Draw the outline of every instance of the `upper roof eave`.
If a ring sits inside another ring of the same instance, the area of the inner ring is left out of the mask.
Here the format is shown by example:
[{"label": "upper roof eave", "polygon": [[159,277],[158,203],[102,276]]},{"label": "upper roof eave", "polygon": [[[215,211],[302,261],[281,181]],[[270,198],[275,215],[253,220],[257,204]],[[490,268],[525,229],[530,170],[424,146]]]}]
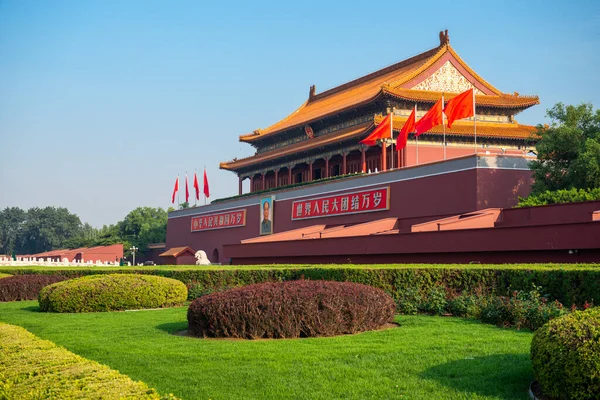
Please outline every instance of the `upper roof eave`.
[{"label": "upper roof eave", "polygon": [[[535,105],[540,104],[538,96],[522,96],[517,93],[513,94],[503,94],[499,96],[481,95],[475,95],[475,102],[478,107],[483,106],[493,108],[525,109]],[[393,97],[410,101],[414,101],[418,103],[434,103],[440,99],[443,93],[445,100],[449,100],[457,96],[460,93],[455,93],[431,91],[387,87],[382,89],[383,93]]]}]

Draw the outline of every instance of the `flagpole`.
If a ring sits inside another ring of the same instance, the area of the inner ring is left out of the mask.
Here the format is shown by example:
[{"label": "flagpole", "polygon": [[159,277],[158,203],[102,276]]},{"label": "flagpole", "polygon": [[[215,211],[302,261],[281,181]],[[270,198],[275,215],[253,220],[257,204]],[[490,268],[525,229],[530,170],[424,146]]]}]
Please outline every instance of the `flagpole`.
[{"label": "flagpole", "polygon": [[443,135],[443,150],[444,160],[446,160],[446,137],[445,122],[444,111],[443,113],[444,105],[444,92],[442,92],[442,115]]},{"label": "flagpole", "polygon": [[[415,131],[416,149],[416,163],[418,166],[419,162],[419,158],[418,145],[418,137]],[[416,118],[417,106],[415,103],[415,120],[416,122]]]},{"label": "flagpole", "polygon": [[[195,186],[194,188],[196,192],[196,195],[194,196],[195,200],[194,208],[195,207],[197,206],[197,192],[199,189],[199,185]],[[197,171],[195,168],[194,179],[194,184],[196,184],[197,180]]]},{"label": "flagpole", "polygon": [[415,135],[416,145],[416,163],[418,166],[419,162],[419,158],[418,143],[418,137],[419,136]]},{"label": "flagpole", "polygon": [[475,95],[474,86],[473,89],[473,108],[474,128],[474,139],[475,153],[477,156],[477,145],[476,126],[476,110]]},{"label": "flagpole", "polygon": [[[203,180],[204,182],[204,177],[206,174],[206,165],[204,165],[204,171]],[[207,204],[207,200],[206,193],[204,193],[205,203],[205,207]],[[204,189],[203,192],[205,192]]]},{"label": "flagpole", "polygon": [[179,176],[178,174],[177,181],[177,199],[178,205],[177,209],[179,209],[180,204],[180,200],[179,193],[180,192],[179,187],[180,181]]},{"label": "flagpole", "polygon": [[[390,124],[390,128],[391,146],[391,169],[394,169],[394,151],[393,132],[393,121],[394,111],[394,107],[391,108]],[[387,153],[386,151],[386,155],[387,157]]]}]

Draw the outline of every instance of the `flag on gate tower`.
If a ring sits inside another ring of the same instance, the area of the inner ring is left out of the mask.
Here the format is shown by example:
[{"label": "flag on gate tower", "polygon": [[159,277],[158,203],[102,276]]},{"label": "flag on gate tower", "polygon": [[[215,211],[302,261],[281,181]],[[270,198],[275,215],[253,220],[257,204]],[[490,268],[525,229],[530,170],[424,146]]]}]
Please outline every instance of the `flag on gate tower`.
[{"label": "flag on gate tower", "polygon": [[189,195],[188,178],[187,173],[186,171],[185,184],[185,193],[186,203],[190,202],[189,201]]},{"label": "flag on gate tower", "polygon": [[360,142],[361,143],[369,146],[373,146],[377,144],[377,139],[391,138],[391,115],[393,114],[388,114],[375,129],[372,133]]},{"label": "flag on gate tower", "polygon": [[456,120],[470,117],[474,115],[474,89],[472,88],[458,95],[452,99],[448,101],[443,111],[444,111],[448,121],[448,128],[451,128],[452,123]]},{"label": "flag on gate tower", "polygon": [[442,109],[442,98],[440,98],[430,110],[416,123],[415,128],[415,136],[419,137],[418,136],[425,132],[429,131],[434,127],[443,124]]},{"label": "flag on gate tower", "polygon": [[195,188],[195,192],[196,200],[199,200],[200,192],[199,185],[197,177],[196,171],[194,172],[194,176],[193,187]]},{"label": "flag on gate tower", "polygon": [[397,139],[396,151],[399,151],[406,146],[409,133],[415,131],[416,119],[416,104],[410,115],[401,130]]},{"label": "flag on gate tower", "polygon": [[205,168],[204,170],[204,185],[203,192],[206,198],[210,197],[209,186],[206,170]]},{"label": "flag on gate tower", "polygon": [[177,176],[172,195],[172,203],[173,205],[175,201],[175,197],[179,189],[179,176]]}]

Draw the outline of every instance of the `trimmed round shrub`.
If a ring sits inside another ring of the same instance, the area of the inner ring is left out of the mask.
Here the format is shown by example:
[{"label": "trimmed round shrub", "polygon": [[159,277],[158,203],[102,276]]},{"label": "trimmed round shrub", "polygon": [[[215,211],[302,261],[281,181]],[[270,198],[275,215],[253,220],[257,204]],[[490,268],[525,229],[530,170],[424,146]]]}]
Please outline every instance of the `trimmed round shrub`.
[{"label": "trimmed round shrub", "polygon": [[191,334],[202,337],[220,337],[253,339],[266,338],[288,338],[341,335],[376,329],[393,321],[395,306],[393,299],[382,290],[367,285],[345,282],[299,280],[277,283],[268,283],[256,284],[215,293],[198,298],[191,303],[188,309],[188,328]]},{"label": "trimmed round shrub", "polygon": [[20,275],[8,276],[0,279],[0,302],[14,301],[31,300],[37,299],[40,292],[45,286],[66,280],[69,278],[57,275],[27,274],[25,275]]},{"label": "trimmed round shrub", "polygon": [[95,312],[168,307],[180,305],[187,299],[187,287],[178,280],[156,276],[131,274],[111,274],[109,275],[93,275],[51,285],[43,289],[39,295],[39,302],[41,311],[59,312]]},{"label": "trimmed round shrub", "polygon": [[592,308],[585,311],[577,311],[562,317],[552,320],[536,331],[531,344],[531,357],[535,377],[542,387],[544,394],[557,399],[598,399],[600,392],[600,308]]}]

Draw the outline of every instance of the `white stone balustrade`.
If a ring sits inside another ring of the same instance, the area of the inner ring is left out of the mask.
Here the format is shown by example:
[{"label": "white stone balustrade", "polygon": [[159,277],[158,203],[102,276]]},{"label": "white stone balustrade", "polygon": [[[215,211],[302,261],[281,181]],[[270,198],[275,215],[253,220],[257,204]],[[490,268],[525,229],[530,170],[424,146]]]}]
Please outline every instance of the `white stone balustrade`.
[{"label": "white stone balustrade", "polygon": [[[34,257],[16,257],[16,261],[10,257],[0,257],[0,266],[9,266],[13,267],[18,266],[42,266],[53,267],[76,266],[82,267],[89,266],[87,267],[96,266],[120,266],[118,261],[113,262],[96,260],[96,262],[89,260],[87,262],[83,260],[76,260],[70,261],[66,258],[59,260],[53,260],[50,258],[41,258],[37,259]],[[128,263],[128,267],[132,264]]]}]

